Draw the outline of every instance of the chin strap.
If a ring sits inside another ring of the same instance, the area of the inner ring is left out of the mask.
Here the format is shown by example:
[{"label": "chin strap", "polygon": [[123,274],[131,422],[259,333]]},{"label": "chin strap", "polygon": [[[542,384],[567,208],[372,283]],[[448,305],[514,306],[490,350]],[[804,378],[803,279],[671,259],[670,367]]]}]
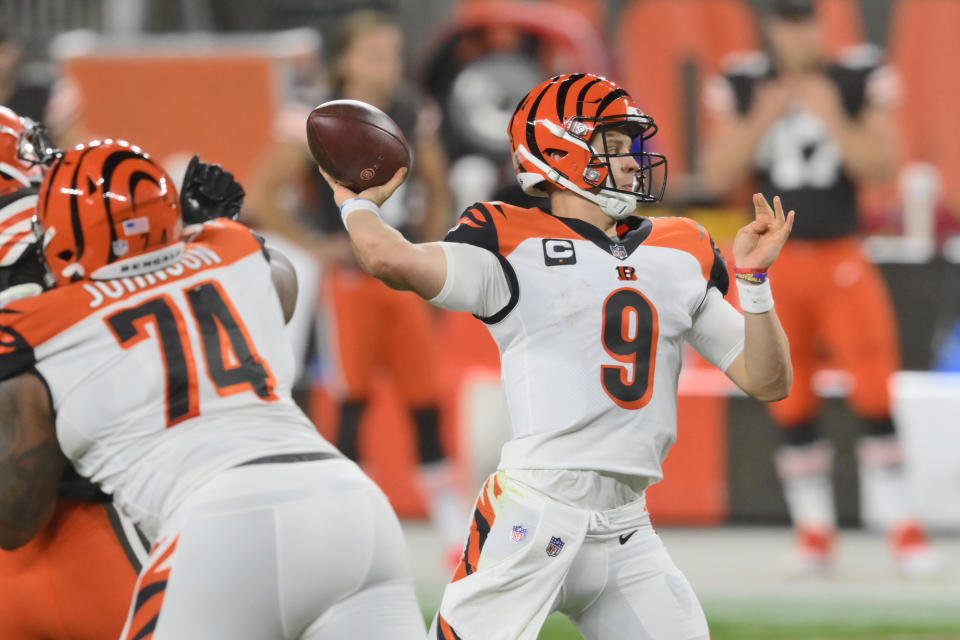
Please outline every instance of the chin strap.
[{"label": "chin strap", "polygon": [[638,204],[636,197],[625,193],[609,192],[602,188],[599,193],[593,193],[580,187],[561,174],[557,170],[542,162],[531,154],[523,145],[519,145],[518,150],[524,159],[543,171],[550,181],[562,186],[598,205],[606,215],[616,220],[622,220],[634,213]]},{"label": "chin strap", "polygon": [[596,194],[581,188],[564,177],[558,176],[557,183],[598,205],[606,215],[616,220],[621,220],[631,215],[637,208],[637,199],[627,194],[606,192],[603,188]]}]

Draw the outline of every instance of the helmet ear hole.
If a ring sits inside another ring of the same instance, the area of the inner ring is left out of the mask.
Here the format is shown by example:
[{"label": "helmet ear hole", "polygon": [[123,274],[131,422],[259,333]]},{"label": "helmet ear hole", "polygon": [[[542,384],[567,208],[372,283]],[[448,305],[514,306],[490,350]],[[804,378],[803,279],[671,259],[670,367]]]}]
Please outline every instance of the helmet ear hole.
[{"label": "helmet ear hole", "polygon": [[544,150],[545,154],[555,159],[560,159],[568,155],[567,151],[560,149],[553,148],[549,148]]},{"label": "helmet ear hole", "polygon": [[73,258],[74,252],[70,250],[64,250],[57,254],[57,257],[64,261],[68,261]]}]

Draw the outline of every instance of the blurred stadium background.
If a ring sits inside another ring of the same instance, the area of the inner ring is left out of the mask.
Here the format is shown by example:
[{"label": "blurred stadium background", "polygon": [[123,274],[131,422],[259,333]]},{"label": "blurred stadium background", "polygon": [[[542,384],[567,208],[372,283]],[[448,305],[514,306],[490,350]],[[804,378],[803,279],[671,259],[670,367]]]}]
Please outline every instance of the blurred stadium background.
[{"label": "blurred stadium background", "polygon": [[[480,0],[0,0],[0,103],[48,124],[64,145],[105,136],[134,140],[177,174],[195,152],[232,170],[247,184],[256,178],[286,105],[322,88],[329,41],[338,22],[356,9],[392,11],[405,29],[407,80],[442,107],[442,135],[456,209],[471,202],[510,192],[512,182],[504,125],[518,99],[542,77],[561,71],[590,70],[621,82],[662,127],[655,141],[671,161],[666,201],[657,213],[697,217],[723,245],[745,219],[747,198],[713,203],[698,188],[698,149],[702,141],[701,84],[730,54],[762,47],[756,12],[763,0],[559,0],[548,2]],[[778,558],[791,542],[787,515],[771,460],[777,433],[762,407],[737,394],[723,376],[691,359],[681,381],[679,440],[665,463],[666,480],[649,491],[654,522],[704,603],[715,638],[960,638],[960,338],[960,145],[956,137],[956,114],[960,113],[960,0],[817,0],[831,51],[865,40],[882,46],[903,77],[904,97],[897,123],[905,145],[897,179],[868,189],[861,202],[867,249],[886,277],[897,311],[904,370],[891,381],[914,500],[948,561],[945,573],[924,581],[900,580],[886,564],[882,536],[861,527],[852,417],[842,401],[848,382],[826,362],[816,382],[827,403],[824,424],[837,446],[836,485],[841,534],[839,563],[830,577],[790,581],[777,573]],[[444,445],[456,461],[461,489],[470,495],[493,466],[508,430],[498,387],[496,349],[480,324],[463,314],[443,313],[435,317],[444,391],[441,409]],[[424,504],[412,477],[415,455],[412,431],[389,380],[382,380],[363,424],[360,448],[365,468],[386,491],[406,526],[424,611],[431,614],[448,574],[434,532],[423,524]],[[333,439],[337,421],[321,354],[312,363],[305,402],[323,434]],[[565,621],[552,618],[542,638],[579,638]]]}]

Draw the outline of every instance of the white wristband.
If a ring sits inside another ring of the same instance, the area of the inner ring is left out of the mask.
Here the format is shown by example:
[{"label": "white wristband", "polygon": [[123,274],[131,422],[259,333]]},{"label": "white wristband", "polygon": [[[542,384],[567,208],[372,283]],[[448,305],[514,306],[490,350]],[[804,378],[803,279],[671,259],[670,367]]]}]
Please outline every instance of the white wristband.
[{"label": "white wristband", "polygon": [[744,312],[756,314],[764,313],[772,309],[774,305],[770,284],[768,279],[761,284],[754,284],[738,279],[736,281],[738,290],[741,308]]},{"label": "white wristband", "polygon": [[358,197],[354,197],[344,201],[340,206],[340,213],[343,224],[347,228],[347,220],[350,214],[358,210],[365,210],[370,211],[379,216],[381,215],[379,207],[373,201]]}]

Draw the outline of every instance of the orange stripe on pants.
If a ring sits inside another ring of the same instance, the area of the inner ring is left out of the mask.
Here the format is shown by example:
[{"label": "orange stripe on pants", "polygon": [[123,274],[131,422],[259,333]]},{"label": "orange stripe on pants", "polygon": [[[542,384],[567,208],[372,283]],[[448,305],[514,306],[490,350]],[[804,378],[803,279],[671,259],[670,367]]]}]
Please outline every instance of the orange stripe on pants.
[{"label": "orange stripe on pants", "polygon": [[[155,544],[149,566],[141,573],[137,583],[136,592],[130,610],[130,619],[125,640],[146,640],[152,637],[161,610],[172,563],[172,557],[176,549],[179,537],[175,537],[164,549],[162,542]],[[159,555],[152,556],[159,551]]]},{"label": "orange stripe on pants", "polygon": [[481,552],[487,536],[493,525],[496,515],[492,504],[502,492],[498,482],[496,472],[486,480],[476,503],[474,514],[464,551],[451,582],[455,582],[476,571]]}]

